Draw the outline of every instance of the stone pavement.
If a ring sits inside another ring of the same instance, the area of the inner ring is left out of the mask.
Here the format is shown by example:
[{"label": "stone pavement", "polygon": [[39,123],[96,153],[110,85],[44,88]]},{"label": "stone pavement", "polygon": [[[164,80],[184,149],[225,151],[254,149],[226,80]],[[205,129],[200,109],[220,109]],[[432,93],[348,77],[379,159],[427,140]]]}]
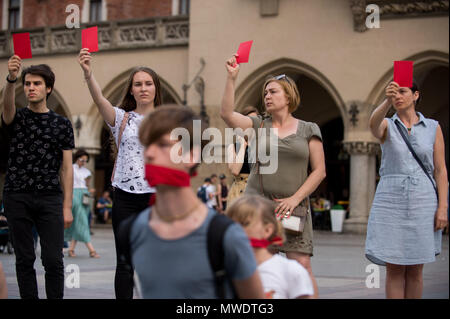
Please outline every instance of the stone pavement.
[{"label": "stone pavement", "polygon": [[[366,288],[366,276],[375,276],[377,271],[373,269],[365,269],[371,264],[364,256],[364,235],[333,233],[329,231],[314,231],[314,238],[315,248],[312,260],[312,267],[318,283],[320,299],[384,299],[385,267],[379,267],[379,288]],[[89,258],[88,251],[84,244],[79,243],[76,248],[77,257],[71,258],[65,256],[64,261],[66,269],[66,283],[73,284],[73,265],[77,265],[80,271],[80,288],[65,288],[65,299],[114,299],[114,291],[115,250],[112,230],[109,226],[93,229],[92,243],[102,258],[97,259]],[[443,235],[442,255],[438,256],[435,263],[424,265],[424,286],[423,299],[449,299],[449,239],[448,235]],[[0,252],[0,260],[3,264],[8,287],[8,298],[15,299],[19,298],[19,294],[15,272],[15,256]],[[40,298],[45,298],[44,273],[40,258],[40,249],[38,245],[35,267],[38,279],[39,291]],[[371,281],[374,285],[377,281]]]}]

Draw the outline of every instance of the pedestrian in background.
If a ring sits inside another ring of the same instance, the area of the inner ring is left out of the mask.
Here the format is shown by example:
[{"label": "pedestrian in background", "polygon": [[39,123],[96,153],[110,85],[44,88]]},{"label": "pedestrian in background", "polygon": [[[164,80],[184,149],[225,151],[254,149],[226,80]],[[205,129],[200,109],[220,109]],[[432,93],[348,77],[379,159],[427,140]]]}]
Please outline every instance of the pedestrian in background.
[{"label": "pedestrian in background", "polygon": [[225,213],[227,206],[228,188],[226,177],[223,173],[219,177],[220,183],[219,181],[218,188],[218,192],[219,210],[220,213]]},{"label": "pedestrian in background", "polygon": [[109,190],[105,190],[102,195],[99,199],[96,206],[97,207],[99,216],[104,223],[108,222],[111,215],[112,207],[113,203],[110,194]]},{"label": "pedestrian in background", "polygon": [[95,250],[91,241],[89,219],[90,203],[89,198],[94,191],[88,189],[92,175],[90,171],[85,166],[89,159],[89,154],[84,149],[80,149],[74,154],[73,175],[74,176],[73,183],[73,199],[72,208],[73,222],[70,228],[65,229],[64,236],[64,240],[70,242],[68,253],[68,257],[76,257],[75,248],[78,241],[85,243],[91,258],[100,258],[99,254]]},{"label": "pedestrian in background", "polygon": [[[442,229],[447,225],[448,183],[444,152],[445,147],[441,128],[437,121],[426,118],[416,109],[420,99],[420,92],[416,82],[410,87],[400,87],[398,83],[392,81],[386,88],[386,98],[373,112],[369,121],[371,132],[381,143],[382,154],[380,170],[380,178],[370,212],[367,230],[365,253],[367,258],[375,264],[386,266],[386,298],[421,298],[423,290],[423,264],[435,261],[435,256],[441,252]],[[423,168],[413,156],[406,142],[407,140],[422,163]],[[396,112],[392,118],[384,118],[392,106]]]}]

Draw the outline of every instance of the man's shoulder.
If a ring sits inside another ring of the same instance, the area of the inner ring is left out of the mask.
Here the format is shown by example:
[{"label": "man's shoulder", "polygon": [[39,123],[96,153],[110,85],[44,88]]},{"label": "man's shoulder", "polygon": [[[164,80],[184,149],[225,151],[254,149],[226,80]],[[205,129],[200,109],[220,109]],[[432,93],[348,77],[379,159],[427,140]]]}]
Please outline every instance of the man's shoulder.
[{"label": "man's shoulder", "polygon": [[48,114],[49,114],[49,117],[53,118],[59,122],[64,123],[64,124],[72,126],[71,121],[66,117],[60,114],[59,114],[52,110],[50,110]]}]

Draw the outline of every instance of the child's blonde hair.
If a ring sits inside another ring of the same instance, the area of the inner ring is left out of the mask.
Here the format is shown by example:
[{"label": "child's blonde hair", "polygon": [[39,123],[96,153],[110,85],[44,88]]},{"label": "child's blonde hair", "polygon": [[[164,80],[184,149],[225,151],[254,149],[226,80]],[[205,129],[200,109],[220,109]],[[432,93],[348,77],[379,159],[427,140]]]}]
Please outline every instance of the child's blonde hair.
[{"label": "child's blonde hair", "polygon": [[274,224],[274,232],[267,238],[269,241],[276,237],[281,237],[284,243],[285,238],[284,231],[280,221],[275,218],[275,210],[276,206],[275,202],[258,195],[243,195],[234,201],[231,206],[227,210],[227,216],[240,224],[244,227],[248,226],[254,218],[261,218],[264,225],[269,224]]}]

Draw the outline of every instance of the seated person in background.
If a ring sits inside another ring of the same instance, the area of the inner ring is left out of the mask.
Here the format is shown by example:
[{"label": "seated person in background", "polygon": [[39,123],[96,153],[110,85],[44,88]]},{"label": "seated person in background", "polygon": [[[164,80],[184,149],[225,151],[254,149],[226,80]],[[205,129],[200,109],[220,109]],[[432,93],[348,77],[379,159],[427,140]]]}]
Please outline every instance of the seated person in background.
[{"label": "seated person in background", "polygon": [[110,196],[110,192],[107,190],[105,190],[102,195],[99,199],[97,203],[96,207],[100,216],[105,223],[106,223],[111,215],[112,209],[112,200]]},{"label": "seated person in background", "polygon": [[297,261],[288,259],[272,252],[277,252],[276,245],[281,246],[284,238],[284,233],[282,225],[276,218],[274,214],[276,203],[258,195],[244,195],[235,200],[226,213],[229,217],[243,226],[245,231],[249,237],[251,242],[258,266],[266,297],[272,299],[310,299],[314,294],[314,290],[311,279],[307,270]]}]

